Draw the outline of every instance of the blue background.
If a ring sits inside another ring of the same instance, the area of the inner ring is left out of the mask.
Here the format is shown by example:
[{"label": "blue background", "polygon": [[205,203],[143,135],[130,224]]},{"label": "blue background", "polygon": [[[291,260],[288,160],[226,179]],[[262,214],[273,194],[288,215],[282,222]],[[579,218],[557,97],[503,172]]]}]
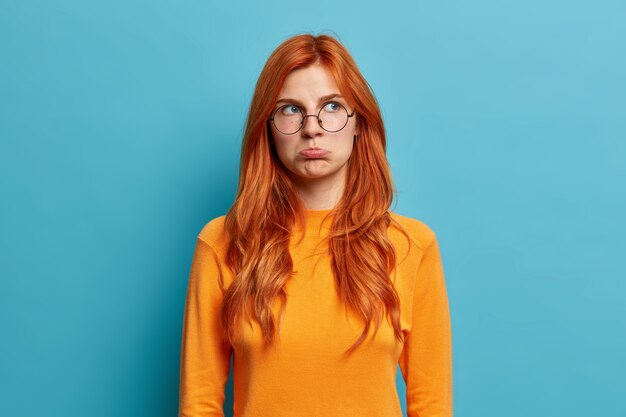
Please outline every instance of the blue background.
[{"label": "blue background", "polygon": [[[423,220],[439,235],[451,307],[453,329],[455,414],[459,417],[625,416],[626,326],[626,5],[625,1],[524,1],[496,0],[364,3],[355,1],[275,2],[141,1],[0,1],[0,335],[0,414],[8,416],[176,416],[181,328],[185,293],[195,237],[205,223],[228,210],[235,194],[241,135],[254,84],[269,53],[288,36],[303,32],[336,34],[351,52],[380,101],[388,133],[388,154],[398,191],[397,212]],[[398,390],[404,399],[404,384],[398,371]]]}]

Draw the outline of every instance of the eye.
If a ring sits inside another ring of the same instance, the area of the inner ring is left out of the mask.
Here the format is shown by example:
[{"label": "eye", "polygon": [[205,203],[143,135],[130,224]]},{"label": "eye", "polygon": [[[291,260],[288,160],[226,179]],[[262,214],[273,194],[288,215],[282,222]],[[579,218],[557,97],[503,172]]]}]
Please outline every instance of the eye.
[{"label": "eye", "polygon": [[280,113],[281,113],[285,115],[292,115],[297,114],[301,111],[300,110],[298,106],[291,104],[289,104],[282,107],[281,106]]},{"label": "eye", "polygon": [[326,112],[336,112],[342,109],[343,106],[340,103],[336,102],[329,102],[324,105],[323,110]]}]

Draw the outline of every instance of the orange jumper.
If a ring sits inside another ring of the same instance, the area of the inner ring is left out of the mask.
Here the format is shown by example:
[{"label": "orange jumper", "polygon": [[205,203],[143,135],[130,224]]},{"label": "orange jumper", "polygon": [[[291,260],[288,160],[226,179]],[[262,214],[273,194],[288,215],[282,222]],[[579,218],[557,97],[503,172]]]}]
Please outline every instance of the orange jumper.
[{"label": "orange jumper", "polygon": [[[223,343],[219,315],[223,295],[219,287],[218,274],[222,273],[227,287],[233,280],[233,273],[224,265],[227,241],[224,229],[224,215],[207,223],[198,236],[189,279],[184,315],[180,375],[179,417],[223,416],[224,389],[228,378],[231,354],[234,354],[234,417],[401,417],[402,413],[395,383],[398,363],[405,381],[408,417],[453,417],[452,366],[452,339],[448,300],[439,248],[435,233],[421,221],[390,213],[410,234],[410,244],[402,233],[392,226],[387,230],[396,250],[398,263],[396,273],[391,275],[401,303],[401,327],[407,338],[405,344],[396,340],[388,320],[383,320],[375,338],[373,321],[367,339],[347,358],[342,353],[354,343],[363,330],[364,322],[340,302],[335,287],[327,244],[316,246],[329,229],[331,221],[322,219],[331,210],[307,210],[305,230],[295,227],[290,245],[294,274],[286,284],[287,300],[281,332],[270,349],[263,352],[260,328],[254,319],[242,326],[233,347]],[[279,302],[273,308],[278,325]],[[305,238],[297,245],[297,240],[303,233]]]}]

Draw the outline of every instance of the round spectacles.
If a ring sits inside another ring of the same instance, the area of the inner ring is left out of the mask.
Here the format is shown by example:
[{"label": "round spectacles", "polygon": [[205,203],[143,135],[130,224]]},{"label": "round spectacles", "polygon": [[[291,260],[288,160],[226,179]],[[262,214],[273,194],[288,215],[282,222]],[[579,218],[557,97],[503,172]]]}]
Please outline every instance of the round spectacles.
[{"label": "round spectacles", "polygon": [[337,102],[328,102],[321,107],[317,115],[304,115],[302,111],[297,105],[291,104],[284,105],[276,109],[273,114],[268,120],[272,122],[277,130],[283,134],[289,135],[297,133],[304,125],[304,121],[306,117],[316,117],[321,128],[328,132],[334,133],[340,131],[347,125],[349,118],[355,114],[355,109],[350,115],[343,105]]}]

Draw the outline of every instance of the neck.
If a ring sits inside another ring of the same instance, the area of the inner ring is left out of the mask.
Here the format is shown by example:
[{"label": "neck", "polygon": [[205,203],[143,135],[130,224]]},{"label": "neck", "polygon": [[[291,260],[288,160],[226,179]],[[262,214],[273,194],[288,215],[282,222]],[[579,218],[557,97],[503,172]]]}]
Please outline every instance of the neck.
[{"label": "neck", "polygon": [[306,210],[328,210],[334,208],[338,203],[344,191],[345,175],[343,171],[339,171],[335,176],[316,179],[293,178],[294,184],[297,190],[299,196]]}]

